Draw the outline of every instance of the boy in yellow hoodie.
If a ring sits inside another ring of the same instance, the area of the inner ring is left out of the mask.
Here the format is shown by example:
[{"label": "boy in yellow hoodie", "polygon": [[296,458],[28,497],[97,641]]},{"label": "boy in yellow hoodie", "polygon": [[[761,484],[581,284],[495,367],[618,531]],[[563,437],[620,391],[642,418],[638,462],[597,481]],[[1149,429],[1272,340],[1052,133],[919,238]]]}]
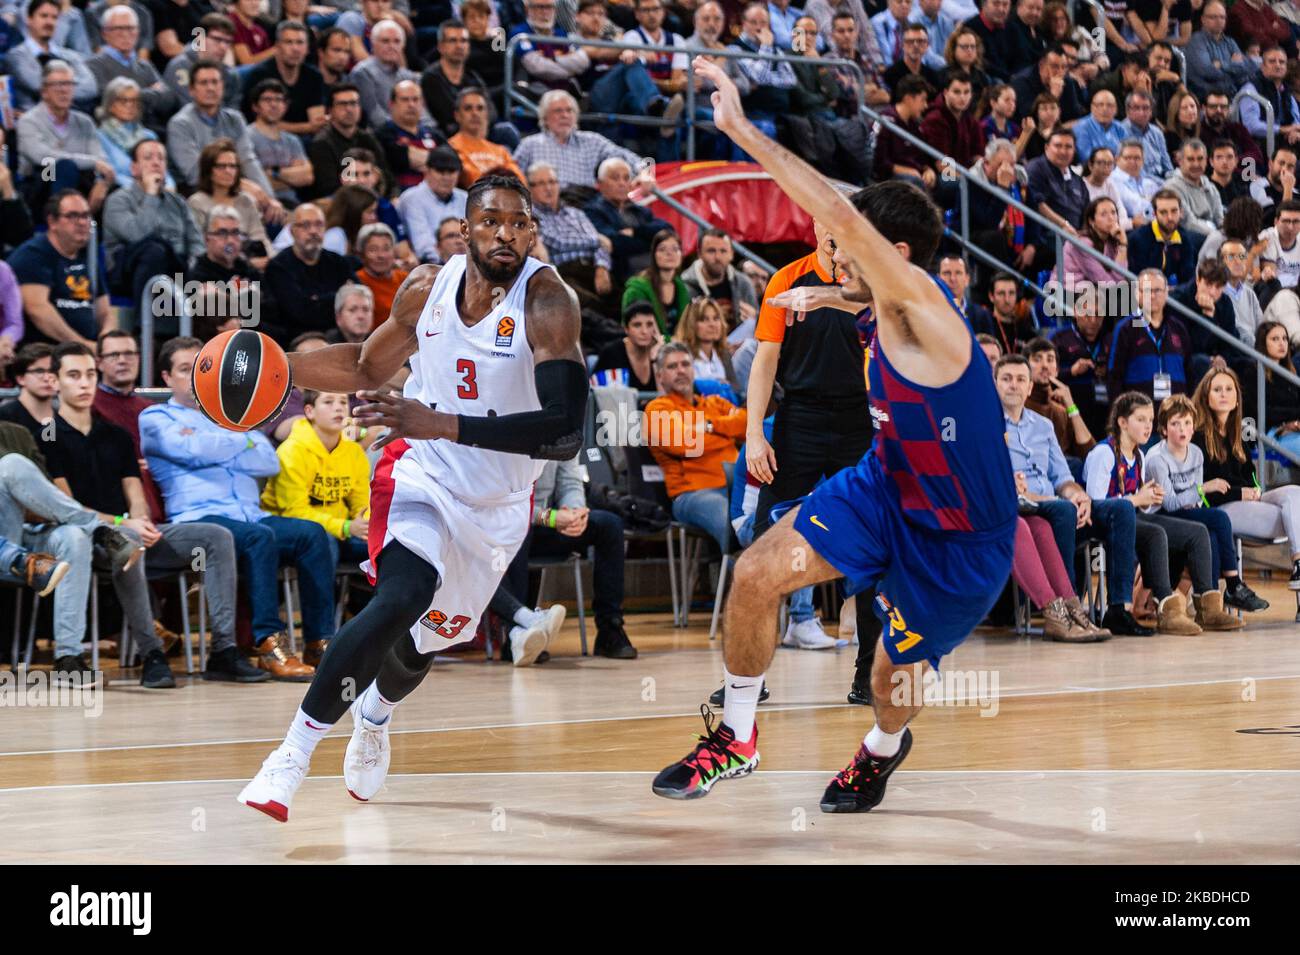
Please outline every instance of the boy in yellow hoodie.
[{"label": "boy in yellow hoodie", "polygon": [[347,395],[306,390],[304,394],[304,419],[295,422],[288,438],[277,449],[281,470],[267,482],[262,495],[261,506],[271,514],[310,520],[321,524],[329,536],[337,560],[347,565],[358,564],[367,558],[370,464],[361,445],[345,436],[344,429],[350,417]]}]

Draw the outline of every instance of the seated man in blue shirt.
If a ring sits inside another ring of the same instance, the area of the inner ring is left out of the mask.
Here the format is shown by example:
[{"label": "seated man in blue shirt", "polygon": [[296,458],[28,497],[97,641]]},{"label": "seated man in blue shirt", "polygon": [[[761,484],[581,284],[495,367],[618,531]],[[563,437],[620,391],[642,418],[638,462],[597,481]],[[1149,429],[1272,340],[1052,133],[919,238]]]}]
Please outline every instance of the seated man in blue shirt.
[{"label": "seated man in blue shirt", "polygon": [[[1075,575],[1076,530],[1105,541],[1110,571],[1107,590],[1108,607],[1101,625],[1113,635],[1150,636],[1156,631],[1138,624],[1131,612],[1136,556],[1136,511],[1130,502],[1120,498],[1093,501],[1071,474],[1050,420],[1027,409],[1025,403],[1032,387],[1028,360],[1019,354],[1005,355],[995,364],[995,386],[1004,410],[1007,442],[1019,493],[1022,512],[1042,517],[1050,525],[1072,586],[1077,590]],[[1077,597],[1068,603],[1072,616],[1082,625],[1088,618]]]},{"label": "seated man in blue shirt", "polygon": [[[308,683],[334,629],[333,591],[335,560],[324,528],[312,521],[268,515],[260,509],[258,479],[279,472],[279,460],[269,440],[259,430],[241,434],[220,428],[199,410],[191,386],[191,371],[202,344],[198,339],[181,337],[166,341],[159,354],[159,367],[173,397],[166,403],[147,408],[139,417],[141,448],[162,494],[170,521],[204,521],[227,528],[235,538],[239,575],[244,583],[251,611],[253,640],[260,665],[278,680]],[[279,611],[278,572],[282,562],[296,567],[301,594],[306,663],[290,653]]]}]

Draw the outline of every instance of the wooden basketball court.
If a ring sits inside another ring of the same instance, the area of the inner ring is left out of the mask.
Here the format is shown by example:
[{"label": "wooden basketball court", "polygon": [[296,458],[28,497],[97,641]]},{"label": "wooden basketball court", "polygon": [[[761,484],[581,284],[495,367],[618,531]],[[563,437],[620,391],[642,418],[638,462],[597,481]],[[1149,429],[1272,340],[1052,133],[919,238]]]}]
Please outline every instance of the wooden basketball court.
[{"label": "wooden basketball court", "polygon": [[867,815],[827,816],[817,808],[824,785],[852,754],[871,721],[868,711],[845,703],[856,647],[820,652],[779,650],[769,677],[773,700],[759,708],[761,768],[748,779],[721,782],[705,799],[679,804],[651,795],[652,774],[687,751],[702,727],[698,707],[721,680],[722,654],[707,639],[707,615],[697,613],[689,630],[673,630],[668,615],[631,615],[626,623],[642,657],[629,662],[580,657],[572,620],[548,664],[521,670],[472,655],[442,661],[394,717],[392,769],[385,792],[367,805],[349,798],[340,775],[350,716],[320,748],[285,826],[236,803],[235,796],[282,734],[304,691],[303,685],[213,685],[182,677],[176,691],[142,691],[129,671],[104,692],[98,717],[73,708],[12,708],[0,720],[0,861],[11,863],[555,862],[681,863],[742,862],[1293,863],[1300,859],[1300,629],[1284,582],[1257,587],[1274,606],[1243,633],[1113,640],[1101,645],[1061,645],[980,630],[947,661],[948,671],[972,676],[964,705],[933,706],[914,723],[915,747],[880,809]]}]

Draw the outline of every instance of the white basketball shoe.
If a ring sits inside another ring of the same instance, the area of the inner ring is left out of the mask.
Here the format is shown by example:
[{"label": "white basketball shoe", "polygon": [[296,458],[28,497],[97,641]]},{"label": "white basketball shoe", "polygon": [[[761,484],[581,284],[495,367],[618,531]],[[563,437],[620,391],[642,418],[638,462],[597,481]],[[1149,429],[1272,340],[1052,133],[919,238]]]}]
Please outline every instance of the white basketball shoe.
[{"label": "white basketball shoe", "polygon": [[353,704],[354,730],[346,750],[344,768],[344,778],[349,794],[359,801],[368,801],[382,789],[390,764],[389,728],[391,717],[382,725],[373,724],[362,715],[361,700]]},{"label": "white basketball shoe", "polygon": [[308,763],[299,759],[285,746],[281,745],[268,756],[256,776],[243,789],[237,797],[237,801],[262,812],[280,822],[287,822],[293,797],[306,776]]}]

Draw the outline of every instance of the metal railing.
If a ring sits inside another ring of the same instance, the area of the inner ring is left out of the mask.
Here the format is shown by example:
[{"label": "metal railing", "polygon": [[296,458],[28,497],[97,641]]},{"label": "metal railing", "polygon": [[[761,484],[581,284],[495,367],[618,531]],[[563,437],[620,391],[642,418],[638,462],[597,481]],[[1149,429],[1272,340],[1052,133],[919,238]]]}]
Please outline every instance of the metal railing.
[{"label": "metal railing", "polygon": [[1250,99],[1259,103],[1264,111],[1266,131],[1266,156],[1272,157],[1274,150],[1275,129],[1274,120],[1274,111],[1270,102],[1256,91],[1242,88],[1236,93],[1230,105],[1230,117],[1233,121],[1240,122],[1240,101],[1244,99]]},{"label": "metal railing", "polygon": [[[1018,209],[1025,217],[1043,227],[1054,238],[1059,285],[1064,289],[1064,248],[1067,243],[1136,287],[1137,276],[1076,236],[1065,233],[1045,216],[993,185],[973,176],[971,172],[918,137],[902,129],[874,109],[863,104],[858,109],[885,130],[902,138],[942,165],[945,176],[957,175],[962,215],[960,236],[964,248],[974,248],[969,239],[969,189],[971,184],[996,197],[1002,204]],[[1265,413],[1264,376],[1265,369],[1300,387],[1300,377],[1258,352],[1248,345],[1182,304],[1170,298],[1165,305],[1166,314],[1171,310],[1185,321],[1201,327],[1257,364],[1257,451],[1259,480],[1264,483],[1264,451],[1266,447],[1300,466],[1300,457],[1284,448],[1264,432]],[[1059,308],[1065,304],[1060,295],[1051,297]],[[1044,290],[1030,282],[1041,294]]]}]

